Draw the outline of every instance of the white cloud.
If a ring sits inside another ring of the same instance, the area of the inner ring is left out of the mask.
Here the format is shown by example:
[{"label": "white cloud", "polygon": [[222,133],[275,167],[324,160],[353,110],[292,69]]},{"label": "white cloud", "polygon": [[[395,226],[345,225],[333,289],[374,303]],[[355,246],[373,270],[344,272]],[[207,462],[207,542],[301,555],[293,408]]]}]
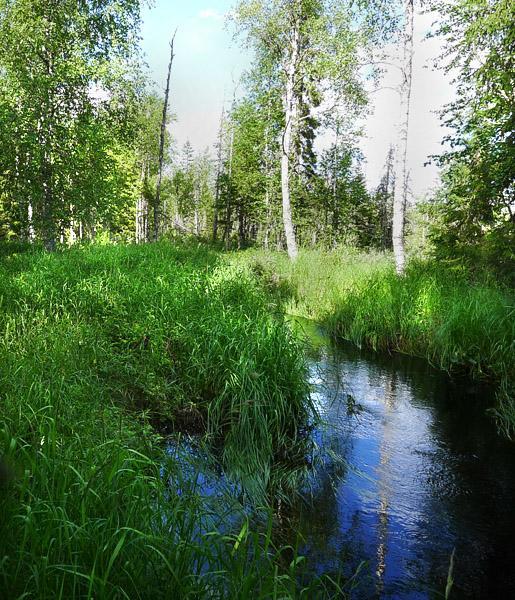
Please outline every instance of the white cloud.
[{"label": "white cloud", "polygon": [[208,8],[209,9],[204,9],[200,11],[198,15],[200,19],[211,20],[221,21],[224,19],[224,15],[218,12],[216,9]]}]

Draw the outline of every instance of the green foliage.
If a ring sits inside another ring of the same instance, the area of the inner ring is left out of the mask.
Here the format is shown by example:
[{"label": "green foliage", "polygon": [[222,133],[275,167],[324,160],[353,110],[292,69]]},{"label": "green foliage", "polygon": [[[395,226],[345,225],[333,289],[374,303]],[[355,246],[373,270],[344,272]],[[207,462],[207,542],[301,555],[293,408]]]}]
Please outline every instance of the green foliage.
[{"label": "green foliage", "polygon": [[303,592],[296,581],[302,561],[287,559],[271,543],[271,527],[262,535],[252,534],[236,513],[237,531],[215,518],[221,509],[195,493],[195,478],[189,480],[175,460],[167,457],[162,440],[150,423],[182,430],[198,429],[217,452],[224,468],[256,497],[292,478],[291,464],[303,457],[306,447],[299,433],[311,413],[301,350],[278,316],[271,315],[269,300],[258,283],[241,269],[222,263],[206,248],[157,244],[151,246],[85,247],[51,254],[14,245],[0,246],[0,396],[2,407],[0,454],[13,476],[7,489],[0,489],[0,583],[5,597],[58,598],[84,597],[107,598],[248,598],[329,597],[322,583],[313,580]]},{"label": "green foliage", "polygon": [[226,224],[226,236],[236,229],[239,249],[251,242],[262,241],[270,236],[272,227],[281,230],[279,209],[280,201],[278,163],[279,145],[277,141],[280,127],[278,121],[279,116],[270,90],[267,94],[244,100],[234,106],[227,124],[230,148],[230,154],[227,158],[225,166],[225,181],[220,198],[220,208],[224,211],[223,218]]},{"label": "green foliage", "polygon": [[203,153],[195,154],[190,143],[186,141],[179,159],[175,161],[172,178],[165,180],[165,191],[168,198],[164,209],[165,223],[164,230],[169,231],[174,227],[182,233],[192,234],[197,236],[206,235],[211,229],[213,220],[214,202],[213,186],[214,180],[212,160],[207,150]]},{"label": "green foliage", "polygon": [[[221,215],[219,220],[225,227],[225,236],[232,239],[231,232],[236,230],[239,249],[251,243],[268,247],[273,243],[281,248],[282,242],[280,179],[278,164],[280,146],[281,116],[272,93],[243,100],[234,107],[227,119],[226,145],[227,151],[221,176],[218,209]],[[388,245],[389,241],[385,239],[391,229],[387,226],[391,211],[391,175],[387,190],[382,188],[375,195],[367,191],[362,168],[363,158],[350,136],[346,136],[321,153],[319,164],[315,158],[308,166],[301,164],[292,179],[292,191],[296,199],[294,210],[297,238],[301,245],[331,248],[352,244],[361,248],[373,248]],[[180,170],[176,176],[185,177]]]},{"label": "green foliage", "polygon": [[352,2],[326,2],[322,0],[299,0],[291,3],[281,0],[239,1],[233,17],[242,34],[246,36],[246,43],[256,51],[255,70],[272,78],[273,83],[282,89],[286,83],[287,57],[292,41],[292,24],[295,19],[299,19],[303,53],[296,68],[296,91],[308,108],[317,105],[323,97],[329,86],[333,93],[351,110],[366,102],[363,87],[358,73],[359,65],[358,55],[360,50],[377,41],[388,28],[391,21],[390,7],[372,2],[363,2],[358,5]]},{"label": "green foliage", "polygon": [[[155,190],[163,99],[146,89],[138,61],[139,1],[131,0],[76,4],[72,0],[56,3],[5,0],[0,6],[0,236],[42,242],[51,250],[58,242],[71,244],[78,240],[100,239],[148,241]],[[285,122],[284,104],[285,63],[292,15],[298,20],[303,51],[294,84],[298,113],[291,146],[293,208],[299,239],[305,244],[336,245],[353,241],[362,246],[377,245],[378,206],[366,191],[358,164],[347,165],[345,155],[355,154],[352,143],[338,148],[342,162],[330,170],[319,164],[313,147],[319,126],[350,127],[365,103],[358,56],[389,20],[377,12],[375,3],[360,4],[302,1],[294,4],[282,2],[241,3],[235,14],[257,49],[255,69],[247,76],[248,96],[233,106],[230,115],[222,123],[216,176],[208,153],[195,155],[192,147],[185,148],[183,160],[175,162],[172,176],[163,180],[160,230],[166,235],[179,233],[204,237],[217,237],[222,229],[226,247],[261,243],[266,247],[283,245],[279,166]],[[323,100],[337,100],[345,110],[345,119],[321,110]],[[169,155],[171,139],[167,136],[165,156]],[[10,52],[19,39],[21,52]],[[376,22],[366,17],[376,13]]]},{"label": "green foliage", "polygon": [[253,105],[250,101],[243,101],[231,112],[231,118],[234,128],[232,178],[238,212],[244,212],[246,219],[263,222],[265,217],[263,213],[265,192],[267,183],[263,160],[266,149],[267,137],[266,129],[268,125],[265,114],[261,107]]},{"label": "green foliage", "polygon": [[380,247],[382,243],[381,201],[367,191],[362,168],[363,157],[360,152],[348,141],[334,144],[322,154],[317,191],[305,225],[306,232],[327,248],[333,248],[343,245],[363,248]]},{"label": "green foliage", "polygon": [[[342,120],[341,113],[345,114],[345,121],[357,118],[366,103],[365,85],[361,73],[361,57],[388,27],[391,12],[373,2],[326,2],[322,0],[241,0],[232,14],[238,31],[253,50],[255,59],[249,78],[256,88],[260,87],[259,81],[266,82],[267,91],[273,90],[275,96],[281,100],[280,128],[276,140],[280,144],[276,159],[281,161],[281,181],[283,221],[289,256],[294,259],[298,253],[294,223],[301,229],[309,211],[309,199],[317,185],[313,180],[316,168],[314,145],[317,130],[324,120],[329,127]],[[372,64],[369,71],[375,72]]]},{"label": "green foliage", "polygon": [[0,187],[13,232],[19,237],[27,239],[37,236],[50,248],[79,221],[92,230],[100,223],[105,222],[123,194],[120,178],[109,176],[118,164],[113,155],[126,140],[130,127],[135,68],[132,61],[139,22],[139,0],[105,1],[94,3],[66,0],[55,2],[19,0],[5,1],[0,2]]},{"label": "green foliage", "polygon": [[[162,117],[163,107],[163,100],[156,94],[151,92],[144,95],[141,99],[137,106],[136,119],[136,130],[137,134],[135,142],[136,153],[147,178],[155,178],[157,174],[159,155],[159,135]],[[168,155],[171,143],[168,132],[165,138],[165,150]]]},{"label": "green foliage", "polygon": [[444,110],[444,123],[454,131],[446,138],[452,148],[438,159],[445,168],[443,188],[431,210],[436,222],[433,235],[438,258],[465,261],[469,266],[486,265],[505,274],[513,273],[515,265],[514,245],[515,227],[514,183],[515,177],[515,114],[513,108],[513,89],[515,84],[513,58],[515,8],[509,0],[462,0],[452,3],[434,1],[434,7],[440,11],[442,20],[436,33],[442,35],[446,41],[445,55],[451,59],[446,62],[446,68],[457,73],[457,99]]}]

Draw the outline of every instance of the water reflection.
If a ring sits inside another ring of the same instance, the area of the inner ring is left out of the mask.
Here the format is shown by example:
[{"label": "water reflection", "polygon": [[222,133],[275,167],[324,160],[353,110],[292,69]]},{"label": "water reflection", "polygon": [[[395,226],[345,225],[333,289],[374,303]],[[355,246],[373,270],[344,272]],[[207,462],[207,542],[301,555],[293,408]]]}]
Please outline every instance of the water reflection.
[{"label": "water reflection", "polygon": [[362,353],[349,344],[330,349],[319,340],[311,362],[313,394],[327,425],[317,433],[317,440],[323,451],[322,460],[312,483],[312,501],[296,506],[290,520],[290,536],[300,532],[305,541],[304,550],[318,573],[343,573],[350,576],[363,560],[368,564],[352,593],[355,598],[441,598],[444,594],[451,553],[456,547],[453,598],[515,598],[515,583],[512,573],[515,557],[511,539],[515,531],[515,447],[498,436],[483,410],[493,398],[489,389],[466,382],[452,382],[447,376],[428,367],[425,362],[398,356],[386,357]]}]

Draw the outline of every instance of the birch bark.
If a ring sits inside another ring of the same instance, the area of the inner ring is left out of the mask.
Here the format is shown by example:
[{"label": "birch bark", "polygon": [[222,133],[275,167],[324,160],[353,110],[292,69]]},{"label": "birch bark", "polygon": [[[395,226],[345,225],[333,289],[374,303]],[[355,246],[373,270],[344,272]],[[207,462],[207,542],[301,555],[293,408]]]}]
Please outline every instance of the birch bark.
[{"label": "birch bark", "polygon": [[392,239],[397,273],[400,275],[404,274],[406,261],[405,252],[405,218],[408,189],[407,154],[409,127],[410,104],[412,81],[413,55],[414,11],[414,0],[406,0],[405,9],[405,22],[403,38],[403,54],[401,74],[402,79],[400,90],[400,113],[399,136],[396,152]]},{"label": "birch bark", "polygon": [[291,150],[293,134],[297,119],[298,105],[295,89],[300,50],[300,27],[298,16],[294,17],[288,60],[286,68],[286,86],[283,101],[285,121],[282,143],[281,168],[281,181],[283,222],[288,254],[291,260],[297,259],[298,251],[292,217],[292,211],[290,191],[290,168]]}]

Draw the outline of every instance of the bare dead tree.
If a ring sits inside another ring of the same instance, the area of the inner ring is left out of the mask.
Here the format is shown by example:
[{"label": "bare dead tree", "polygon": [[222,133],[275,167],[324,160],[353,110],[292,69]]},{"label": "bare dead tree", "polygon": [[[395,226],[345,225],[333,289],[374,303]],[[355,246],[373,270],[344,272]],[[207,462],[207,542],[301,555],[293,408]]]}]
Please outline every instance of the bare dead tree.
[{"label": "bare dead tree", "polygon": [[215,191],[215,198],[213,218],[213,231],[212,236],[213,242],[217,240],[219,221],[218,211],[219,211],[221,181],[223,166],[223,142],[225,123],[225,105],[222,109],[218,138],[216,146],[217,156],[216,186]]},{"label": "bare dead tree", "polygon": [[170,45],[170,58],[168,67],[167,80],[166,86],[160,137],[159,160],[158,176],[154,206],[153,225],[153,240],[157,242],[159,235],[160,209],[160,200],[163,172],[164,152],[168,106],[169,101],[170,85],[171,72],[174,58],[174,45],[177,29],[173,35]]}]

